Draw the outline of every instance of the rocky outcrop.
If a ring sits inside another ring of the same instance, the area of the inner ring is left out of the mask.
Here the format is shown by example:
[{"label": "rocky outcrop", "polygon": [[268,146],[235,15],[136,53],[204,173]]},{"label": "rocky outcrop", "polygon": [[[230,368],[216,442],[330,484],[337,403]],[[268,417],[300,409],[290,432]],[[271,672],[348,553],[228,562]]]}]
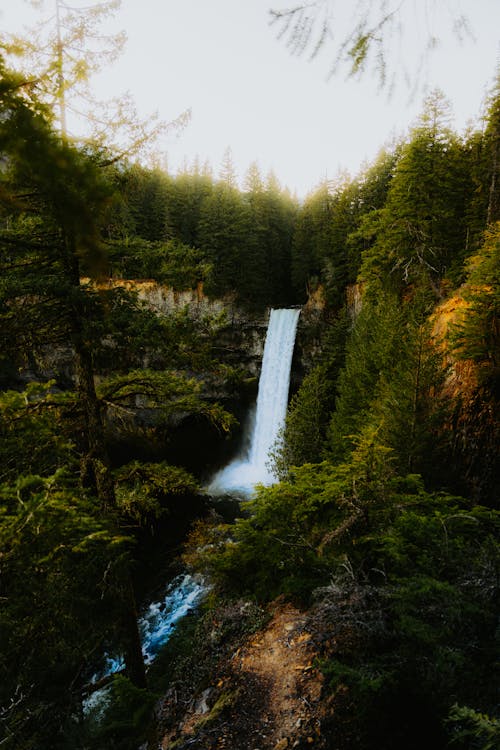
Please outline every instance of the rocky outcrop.
[{"label": "rocky outcrop", "polygon": [[[270,310],[251,312],[237,305],[234,294],[215,299],[204,294],[202,285],[190,290],[178,291],[151,280],[110,280],[100,283],[100,288],[120,288],[134,293],[145,306],[159,316],[171,316],[183,313],[206,329],[213,359],[234,369],[234,378],[228,377],[228,371],[189,374],[203,379],[203,398],[220,403],[243,424],[249,408],[256,397]],[[138,401],[126,421],[120,413],[116,419],[112,409],[108,410],[107,421],[110,450],[114,462],[121,463],[139,454],[144,460],[166,460],[184,465],[198,474],[228,457],[241,436],[238,428],[233,431],[232,438],[220,434],[204,420],[192,415],[179,413],[160,426],[157,411]],[[321,350],[321,333],[324,326],[325,306],[322,291],[318,288],[303,307],[299,322],[292,368],[291,394],[297,390],[305,374],[313,365]],[[34,353],[31,361],[18,377],[18,388],[30,381],[54,379],[58,388],[69,389],[75,386],[74,357],[70,348],[61,346]],[[154,354],[145,340],[142,367],[148,368]],[[97,371],[96,380],[103,375]]]},{"label": "rocky outcrop", "polygon": [[453,439],[450,451],[450,482],[457,493],[471,496],[479,503],[499,507],[498,488],[500,481],[500,463],[498,459],[498,447],[500,440],[500,425],[498,396],[482,383],[477,365],[473,360],[460,358],[450,345],[450,333],[455,325],[460,322],[470,303],[460,294],[455,294],[437,307],[431,319],[433,340],[440,350],[448,370],[443,392],[453,405],[452,422],[449,426]]},{"label": "rocky outcrop", "polygon": [[[214,345],[214,356],[225,364],[244,369],[252,376],[259,377],[270,310],[266,309],[259,313],[247,311],[237,304],[235,295],[230,295],[220,298],[210,298],[205,295],[202,283],[194,290],[177,291],[153,281],[113,280],[111,284],[135,292],[140,300],[159,315],[168,315],[184,310],[192,319],[201,321],[207,316],[219,316],[220,326],[215,336]],[[321,350],[321,334],[325,324],[326,304],[322,286],[312,291],[306,304],[302,306],[297,332],[297,337],[292,368],[292,388],[297,388],[304,375],[313,365]]]}]

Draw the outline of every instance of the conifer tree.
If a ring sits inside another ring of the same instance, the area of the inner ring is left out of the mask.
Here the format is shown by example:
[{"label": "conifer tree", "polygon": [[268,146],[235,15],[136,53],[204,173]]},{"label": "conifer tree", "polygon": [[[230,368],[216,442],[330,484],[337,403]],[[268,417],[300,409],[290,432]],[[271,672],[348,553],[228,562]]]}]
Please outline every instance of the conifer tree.
[{"label": "conifer tree", "polygon": [[[190,116],[189,109],[169,123],[160,121],[156,113],[141,121],[130,94],[119,95],[105,102],[96,99],[89,84],[94,74],[119,56],[126,38],[124,33],[104,34],[100,26],[119,9],[122,0],[105,0],[89,5],[69,5],[61,0],[50,0],[49,14],[23,36],[4,34],[0,35],[0,45],[9,64],[24,74],[27,80],[36,81],[39,98],[58,114],[59,130],[63,135],[91,140],[109,152],[108,157],[116,160],[116,154],[149,153],[159,135],[167,130],[175,130],[184,128]],[[38,7],[44,12],[46,5],[45,0],[39,0]],[[53,2],[55,13],[50,10]]]},{"label": "conifer tree", "polygon": [[211,194],[206,197],[201,204],[198,237],[199,246],[213,267],[212,275],[207,284],[207,291],[214,295],[222,295],[233,290],[238,290],[243,281],[245,270],[241,261],[243,248],[246,240],[248,225],[243,205],[237,190],[228,183],[224,181],[217,184]]},{"label": "conifer tree", "polygon": [[241,286],[240,291],[243,297],[254,302],[257,307],[272,299],[272,292],[273,280],[269,271],[269,256],[267,242],[269,223],[267,198],[258,165],[255,161],[249,168],[244,180],[243,204],[248,228],[241,250],[241,262],[245,270],[244,274],[241,279]]},{"label": "conifer tree", "polygon": [[199,227],[202,205],[205,199],[210,196],[214,188],[214,183],[210,173],[205,170],[199,173],[187,170],[176,175],[171,181],[167,199],[167,213],[172,234],[183,243],[195,247],[199,244]]},{"label": "conifer tree", "polygon": [[219,180],[229,187],[235,189],[237,186],[237,175],[233,158],[232,149],[228,146],[225,151],[223,157],[219,173]]},{"label": "conifer tree", "polygon": [[392,280],[395,288],[401,288],[410,283],[419,282],[431,286],[439,296],[439,282],[454,265],[462,265],[466,243],[465,210],[469,194],[464,172],[467,163],[461,157],[461,148],[448,125],[448,106],[441,92],[435,92],[428,97],[418,124],[413,130],[409,141],[402,151],[393,176],[385,205],[378,218],[377,239],[373,247],[365,253],[361,270],[361,278],[368,280],[373,276],[388,282]]},{"label": "conifer tree", "polygon": [[[89,308],[87,290],[81,281],[80,260],[83,256],[96,275],[102,268],[102,248],[99,229],[100,219],[109,199],[109,186],[93,159],[70,146],[51,130],[40,106],[30,105],[25,82],[2,68],[1,108],[3,119],[0,135],[0,151],[8,167],[3,172],[2,208],[10,220],[4,223],[0,238],[2,258],[10,270],[8,282],[3,288],[2,313],[8,313],[26,301],[26,291],[31,309],[39,309],[39,295],[53,303],[74,355],[79,407],[82,415],[80,485],[97,497],[103,514],[109,518],[115,509],[115,492],[107,455],[101,401],[97,398],[88,321]],[[134,601],[129,578],[122,579],[124,641],[131,678],[142,686],[145,682],[144,666],[140,647]],[[25,287],[25,270],[35,271],[36,288]],[[12,223],[18,231],[13,233],[9,227]]]},{"label": "conifer tree", "polygon": [[403,328],[403,313],[395,296],[379,290],[372,298],[365,299],[347,343],[345,364],[338,377],[336,402],[329,428],[329,444],[327,451],[334,460],[342,460],[352,451],[358,437],[371,421],[371,412],[376,396],[382,374],[391,372],[398,359],[400,346],[400,339]]},{"label": "conifer tree", "polygon": [[500,179],[500,71],[498,71],[494,83],[487,99],[483,130],[479,132],[473,132],[469,135],[466,145],[469,153],[470,163],[470,170],[474,187],[474,191],[468,209],[468,219],[471,229],[472,236],[469,244],[472,252],[477,251],[482,243],[482,234],[487,227],[500,219]]},{"label": "conifer tree", "polygon": [[282,191],[276,179],[271,173],[267,179],[265,188],[266,232],[265,236],[266,246],[267,263],[269,270],[269,279],[272,283],[272,304],[276,306],[286,306],[291,300],[295,301],[291,290],[291,255],[293,231],[297,212],[297,204],[286,191]]}]

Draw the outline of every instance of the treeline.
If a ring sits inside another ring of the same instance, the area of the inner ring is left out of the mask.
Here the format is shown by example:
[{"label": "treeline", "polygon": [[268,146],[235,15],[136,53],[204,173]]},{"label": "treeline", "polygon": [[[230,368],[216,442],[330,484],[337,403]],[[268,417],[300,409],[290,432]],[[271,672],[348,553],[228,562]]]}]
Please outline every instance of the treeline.
[{"label": "treeline", "polygon": [[[447,127],[442,96],[432,95],[408,140],[382,155],[360,180],[345,180],[333,190],[326,185],[306,201],[297,214],[292,251],[292,279],[326,292],[326,321],[320,355],[291,402],[284,432],[275,450],[274,463],[282,482],[270,488],[259,488],[244,517],[231,526],[211,523],[197,528],[186,557],[192,565],[208,573],[222,596],[247,597],[263,603],[284,594],[307,608],[307,627],[318,645],[325,684],[320,746],[342,750],[449,748],[489,750],[500,743],[500,722],[494,663],[498,655],[499,573],[500,395],[500,218],[498,200],[500,116],[500,80],[492,95],[483,131],[460,139]],[[346,305],[346,287],[354,283],[357,305]]]},{"label": "treeline", "polygon": [[178,288],[194,287],[201,281],[208,295],[217,296],[236,292],[241,303],[257,308],[302,303],[316,286],[322,284],[328,305],[336,310],[343,305],[347,285],[377,277],[387,283],[391,279],[395,291],[426,278],[437,299],[465,279],[465,260],[480,247],[485,227],[499,218],[497,173],[498,125],[498,91],[493,91],[482,131],[473,130],[460,137],[450,128],[450,108],[443,94],[435,92],[426,99],[421,117],[406,138],[381,151],[377,160],[355,177],[344,176],[323,183],[301,203],[284,190],[273,175],[263,180],[255,163],[249,168],[242,189],[238,188],[229,153],[226,157],[219,178],[215,180],[209,167],[197,164],[176,176],[134,165],[122,165],[114,171],[115,202],[103,231],[108,241],[112,275],[133,278],[152,278]]},{"label": "treeline", "polygon": [[207,169],[201,170],[198,166],[175,177],[159,170],[148,170],[137,165],[124,166],[114,171],[113,178],[116,191],[116,201],[103,233],[109,243],[109,253],[112,275],[128,278],[151,278],[179,289],[194,288],[201,282],[205,292],[213,298],[235,293],[242,305],[260,310],[270,305],[285,306],[292,301],[290,266],[291,243],[297,206],[287,191],[283,191],[272,174],[264,182],[255,164],[248,170],[244,190],[237,189],[233,167],[228,154],[220,179],[215,181]]},{"label": "treeline", "polygon": [[[326,456],[336,461],[345,459],[359,442],[385,445],[398,472],[419,472],[431,487],[448,486],[483,502],[497,504],[496,419],[499,347],[498,246],[500,210],[498,188],[498,152],[500,133],[500,90],[496,84],[483,131],[460,140],[446,125],[447,110],[440,94],[428,98],[422,117],[407,141],[367,170],[365,183],[352,183],[330,198],[325,189],[321,198],[323,207],[330,205],[330,218],[323,223],[331,231],[324,254],[316,259],[316,278],[324,285],[330,309],[336,311],[325,336],[322,359],[308,375],[291,405],[281,452],[277,457],[278,470]],[[450,399],[453,362],[475,363],[469,377],[455,387],[456,400]],[[346,313],[346,285],[354,284],[360,304]],[[342,221],[345,228],[337,249],[334,240]],[[451,315],[445,301],[455,299],[456,310]],[[435,330],[440,321],[445,333],[440,342]],[[321,193],[311,199],[319,207]],[[311,280],[311,265],[303,277]]]}]

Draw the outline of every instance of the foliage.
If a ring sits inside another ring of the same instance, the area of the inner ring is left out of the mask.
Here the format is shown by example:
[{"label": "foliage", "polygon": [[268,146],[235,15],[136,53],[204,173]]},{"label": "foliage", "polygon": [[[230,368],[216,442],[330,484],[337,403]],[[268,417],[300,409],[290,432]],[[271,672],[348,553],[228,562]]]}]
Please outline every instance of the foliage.
[{"label": "foliage", "polygon": [[324,367],[318,366],[310,372],[304,379],[299,390],[291,400],[286,420],[286,425],[279,437],[272,455],[274,470],[281,479],[285,479],[291,466],[298,466],[312,462],[321,454],[332,405],[333,383],[328,379]]},{"label": "foliage", "polygon": [[[130,94],[123,94],[105,102],[99,101],[92,93],[90,80],[103,66],[114,61],[120,53],[125,41],[125,33],[105,34],[100,27],[120,6],[121,0],[104,0],[91,5],[69,6],[61,0],[55,0],[55,14],[41,20],[24,36],[1,34],[0,47],[7,60],[24,74],[26,80],[36,82],[38,96],[54,112],[57,108],[60,131],[66,138],[75,127],[82,141],[91,140],[115,159],[119,144],[126,153],[147,154],[158,137],[167,130],[183,128],[189,119],[190,111],[185,111],[175,121],[168,123],[160,121],[154,112],[145,120],[140,120]],[[44,4],[42,0],[35,5],[43,9]]]},{"label": "foliage", "polygon": [[194,317],[187,304],[164,314],[147,302],[140,299],[138,292],[131,289],[111,286],[110,288],[98,289],[98,295],[94,296],[90,319],[88,323],[88,335],[93,340],[95,368],[103,376],[113,372],[125,372],[142,368],[147,364],[151,370],[176,369],[198,372],[207,372],[221,368],[214,355],[214,345],[219,330],[226,322],[225,313],[201,314]]},{"label": "foliage", "polygon": [[223,432],[228,432],[235,421],[234,417],[217,403],[211,403],[200,398],[201,383],[194,379],[171,371],[161,372],[149,370],[137,370],[122,375],[117,374],[102,380],[97,391],[103,404],[124,418],[137,403],[142,408],[157,408],[164,418],[183,412],[202,416]]},{"label": "foliage", "polygon": [[[264,182],[255,163],[238,191],[229,153],[219,182],[197,164],[176,177],[121,161],[104,167],[101,153],[72,146],[51,130],[50,115],[35,97],[32,84],[1,67],[0,306],[3,391],[0,395],[1,680],[1,721],[8,748],[131,747],[146,741],[153,696],[118,677],[104,721],[85,726],[79,720],[83,688],[111,643],[129,647],[136,623],[129,581],[132,565],[155,553],[143,540],[164,524],[182,526],[175,510],[199,489],[185,468],[133,460],[111,473],[104,440],[114,431],[139,430],[141,440],[158,426],[167,433],[187,415],[227,433],[235,419],[206,395],[210,376],[233,386],[238,375],[214,360],[214,336],[224,321],[219,315],[191,318],[186,308],[165,316],[142,303],[126,282],[107,283],[110,277],[150,278],[174,288],[230,296],[250,308],[290,304],[322,286],[326,321],[335,321],[321,343],[322,352],[293,399],[276,460],[283,483],[259,489],[234,525],[202,521],[193,528],[185,562],[211,576],[215,594],[264,601],[283,593],[312,606],[309,623],[323,645],[322,668],[333,696],[332,733],[341,748],[443,747],[448,739],[464,747],[489,747],[497,731],[491,669],[497,643],[498,581],[498,512],[451,493],[466,493],[479,466],[490,483],[490,495],[480,486],[476,498],[493,505],[498,389],[498,228],[497,97],[491,101],[486,130],[460,140],[447,125],[447,107],[440,94],[432,94],[408,139],[383,154],[355,180],[347,176],[322,184],[300,207],[271,176]],[[186,669],[205,682],[216,658],[262,621],[263,609],[238,600],[209,611],[196,626],[190,620],[163,657],[169,675],[154,674],[153,683],[163,690],[169,677],[181,687]],[[432,341],[427,320],[436,299],[464,279],[465,314],[453,334],[453,355],[476,363],[480,386],[464,407],[443,397],[448,371]],[[357,281],[362,308],[343,313],[348,286]],[[476,424],[468,432],[459,411],[465,407]],[[48,363],[56,351],[55,378],[47,380]],[[136,549],[119,527],[135,528]],[[352,49],[359,66],[366,51],[363,45]],[[197,641],[192,655],[186,645],[192,636]]]},{"label": "foliage", "polygon": [[455,325],[452,331],[452,341],[456,354],[462,359],[472,359],[478,366],[479,385],[485,385],[494,394],[498,396],[500,359],[500,223],[492,225],[486,235],[483,247],[469,260],[467,284],[464,290],[464,298],[468,304],[461,321]]},{"label": "foliage", "polygon": [[466,205],[472,194],[472,188],[467,175],[467,163],[458,140],[447,125],[449,117],[448,105],[441,92],[435,91],[427,97],[418,125],[410,132],[410,139],[403,147],[391,181],[385,204],[377,216],[376,241],[364,255],[360,272],[361,279],[370,282],[375,278],[382,285],[400,289],[410,284],[418,284],[437,289],[439,282],[446,274],[457,275],[461,268],[467,243],[463,218]]},{"label": "foliage", "polygon": [[19,476],[16,483],[1,486],[1,521],[0,528],[2,609],[1,613],[2,647],[0,659],[2,720],[8,747],[64,747],[64,727],[74,723],[81,696],[80,691],[107,644],[120,639],[116,624],[122,604],[123,575],[129,564],[130,540],[117,531],[111,521],[96,517],[95,506],[74,489],[71,477],[61,471],[51,477]]},{"label": "foliage", "polygon": [[[294,55],[308,54],[311,60],[325,49],[333,53],[328,75],[332,76],[344,71],[348,77],[357,78],[371,70],[380,88],[385,88],[390,92],[398,82],[407,88],[409,80],[414,91],[419,88],[421,69],[440,42],[427,18],[426,32],[419,41],[417,68],[410,73],[405,63],[401,64],[400,54],[394,58],[394,41],[398,41],[398,51],[404,48],[407,41],[404,16],[401,5],[392,6],[383,0],[362,0],[343,21],[343,14],[336,13],[335,0],[320,0],[312,3],[300,3],[290,8],[271,10],[271,22],[279,27],[278,37],[286,39],[286,45]],[[447,15],[445,21],[459,40],[471,35],[467,18],[446,9]],[[410,27],[419,26],[418,11],[406,22]]]},{"label": "foliage", "polygon": [[[422,496],[401,512],[387,529],[368,538],[368,546],[373,546],[369,569],[380,576],[375,589],[366,585],[356,572],[347,584],[340,579],[319,594],[318,625],[325,628],[329,638],[336,638],[341,647],[329,656],[325,666],[332,690],[340,691],[347,686],[350,703],[339,701],[337,717],[332,717],[332,731],[346,732],[342,747],[371,747],[373,742],[389,747],[399,747],[403,738],[409,747],[419,747],[424,743],[441,748],[446,740],[443,723],[455,697],[464,702],[477,701],[489,707],[495,699],[491,687],[490,667],[497,646],[495,631],[497,585],[495,581],[499,550],[495,537],[499,516],[482,508],[469,509],[456,498]],[[347,632],[347,639],[341,632],[342,626]]]},{"label": "foliage", "polygon": [[359,316],[355,319],[354,326],[346,346],[345,364],[338,377],[337,388],[337,399],[330,425],[329,446],[330,454],[340,459],[352,448],[354,436],[360,434],[363,427],[370,423],[370,412],[372,404],[375,400],[377,387],[381,373],[390,373],[398,361],[399,356],[401,336],[404,330],[404,322],[402,310],[393,295],[380,293],[374,301],[365,299]]},{"label": "foliage", "polygon": [[251,594],[264,599],[271,598],[281,592],[307,599],[313,588],[328,578],[332,563],[329,553],[329,528],[339,527],[340,549],[343,541],[349,538],[351,527],[362,523],[363,513],[359,494],[361,490],[357,473],[346,465],[335,467],[325,463],[321,465],[306,465],[290,471],[288,480],[272,487],[259,489],[255,498],[247,506],[251,516],[237,520],[233,527],[216,526],[208,529],[208,536],[200,546],[200,538],[194,537],[199,554],[194,550],[187,556],[191,564],[200,565],[218,583],[239,595]]},{"label": "foliage", "polygon": [[88,740],[86,746],[94,750],[134,750],[151,736],[151,722],[154,706],[157,701],[157,696],[148,690],[138,688],[122,675],[115,675],[104,699],[104,706],[95,709],[86,716],[82,730]]},{"label": "foliage", "polygon": [[117,483],[117,505],[121,513],[144,526],[148,520],[153,521],[164,515],[169,515],[169,507],[168,502],[170,498],[197,492],[199,488],[198,483],[185,469],[164,464],[142,464],[136,461],[120,468],[115,474]]},{"label": "foliage", "polygon": [[289,480],[273,487],[259,489],[249,508],[251,515],[238,520],[232,527],[213,526],[193,538],[198,550],[187,557],[209,575],[220,591],[267,600],[282,592],[313,604],[307,625],[325,646],[323,667],[329,687],[335,697],[330,723],[332,735],[341,748],[400,747],[402,742],[415,749],[425,742],[438,749],[447,741],[443,722],[456,698],[468,705],[475,699],[487,709],[495,700],[490,671],[496,647],[499,548],[497,538],[500,521],[498,513],[483,507],[473,507],[465,499],[440,493],[426,493],[420,477],[390,475],[383,453],[376,465],[361,452],[347,465],[307,465],[291,471]]},{"label": "foliage", "polygon": [[54,382],[43,384],[33,382],[28,384],[25,392],[7,391],[0,393],[0,459],[2,466],[2,481],[14,481],[20,475],[39,474],[46,477],[55,474],[57,470],[72,464],[75,460],[74,449],[67,423],[70,419],[68,413],[74,406],[74,394],[60,393],[54,389]]},{"label": "foliage", "polygon": [[493,750],[497,747],[500,740],[500,721],[466,706],[460,706],[455,704],[452,708],[449,715],[448,722],[451,726],[452,736],[451,742],[453,747],[472,748],[479,750]]},{"label": "foliage", "polygon": [[346,340],[348,338],[350,323],[346,310],[342,310],[333,321],[329,321],[322,336],[320,361],[304,378],[297,393],[291,398],[286,417],[285,426],[273,451],[272,458],[275,471],[280,478],[285,479],[291,466],[299,466],[305,463],[314,463],[323,453],[327,439],[328,427],[335,404],[338,377],[344,363]]},{"label": "foliage", "polygon": [[135,164],[113,171],[112,176],[117,189],[117,195],[107,227],[107,235],[111,243],[114,274],[127,277],[150,278],[170,285],[179,290],[203,287],[210,296],[237,295],[240,302],[248,307],[260,309],[268,305],[287,305],[290,300],[290,253],[296,205],[273,179],[264,184],[255,165],[248,177],[246,192],[239,191],[231,177],[214,182],[208,171],[195,164],[190,171],[186,170],[174,178],[158,170],[146,170]]},{"label": "foliage", "polygon": [[114,275],[119,275],[127,279],[152,279],[171,287],[177,291],[195,289],[210,276],[211,266],[200,250],[184,244],[175,239],[164,242],[154,242],[135,237],[124,242],[118,242],[111,247],[111,254]]}]

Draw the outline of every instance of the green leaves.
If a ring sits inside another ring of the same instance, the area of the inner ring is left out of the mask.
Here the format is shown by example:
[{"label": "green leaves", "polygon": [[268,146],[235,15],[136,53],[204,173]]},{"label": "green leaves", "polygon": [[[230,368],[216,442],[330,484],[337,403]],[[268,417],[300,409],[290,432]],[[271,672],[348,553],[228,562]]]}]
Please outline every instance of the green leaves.
[{"label": "green leaves", "polygon": [[466,233],[464,218],[467,202],[472,196],[472,189],[468,173],[468,156],[447,125],[448,105],[441,93],[436,90],[427,97],[420,121],[411,133],[409,140],[402,148],[383,208],[378,217],[376,241],[363,257],[360,273],[362,280],[372,283],[377,280],[382,286],[400,291],[415,284],[436,290],[437,283],[448,273],[459,274],[466,246]]},{"label": "green leaves", "polygon": [[53,474],[58,468],[73,465],[75,460],[74,447],[67,419],[68,413],[74,408],[75,398],[73,393],[62,393],[54,388],[54,382],[50,382],[43,384],[34,382],[29,384],[25,392],[5,391],[0,393],[0,458],[3,468],[2,476],[4,481],[12,481],[20,474],[32,473],[47,476]]},{"label": "green leaves", "polygon": [[114,408],[125,417],[134,407],[158,409],[164,418],[184,412],[191,414],[200,414],[221,430],[227,432],[235,422],[235,418],[218,404],[205,401],[201,398],[201,382],[174,372],[160,372],[149,370],[136,370],[123,375],[115,375],[103,380],[99,385],[98,392],[99,397],[108,408]]},{"label": "green leaves", "polygon": [[198,482],[185,469],[165,464],[142,464],[137,461],[126,465],[115,472],[117,484],[116,488],[117,506],[121,514],[128,519],[133,519],[142,525],[156,521],[162,516],[169,515],[171,499],[199,492]]},{"label": "green leaves", "polygon": [[476,363],[479,383],[484,385],[494,393],[500,377],[500,229],[498,222],[486,233],[484,245],[469,261],[467,283],[462,292],[467,304],[459,321],[452,328],[450,338],[456,355],[461,359],[471,359]]},{"label": "green leaves", "polygon": [[495,750],[500,742],[500,720],[487,714],[475,710],[467,706],[462,706],[455,704],[452,708],[448,717],[447,722],[450,728],[452,734],[451,745],[455,748],[462,748],[464,749],[474,747],[475,750]]},{"label": "green leaves", "polygon": [[95,506],[70,487],[67,474],[60,474],[52,477],[20,476],[15,484],[0,487],[0,563],[2,607],[0,611],[1,650],[0,655],[0,702],[2,706],[15,705],[17,693],[22,697],[23,720],[13,711],[3,716],[15,747],[41,746],[59,746],[58,732],[60,725],[77,712],[82,684],[88,679],[87,669],[96,664],[104,646],[117,634],[111,618],[119,616],[121,581],[129,562],[130,538],[118,532],[111,522],[95,517]]},{"label": "green leaves", "polygon": [[[199,549],[194,559],[223,592],[266,600],[284,593],[309,604],[307,628],[325,645],[322,667],[332,695],[331,731],[345,748],[367,749],[376,744],[392,749],[405,744],[415,750],[424,742],[439,742],[442,747],[447,740],[442,723],[457,695],[465,704],[488,705],[496,699],[491,684],[491,665],[496,649],[499,548],[497,539],[500,521],[499,512],[473,507],[462,498],[426,492],[419,476],[384,476],[360,455],[349,464],[333,466],[327,462],[290,471],[290,480],[269,488],[260,488],[249,507],[250,516],[239,520],[233,527],[216,527],[192,539]],[[465,714],[456,726],[457,738],[480,737],[488,722],[469,721]],[[469,734],[459,735],[465,725]]]}]

